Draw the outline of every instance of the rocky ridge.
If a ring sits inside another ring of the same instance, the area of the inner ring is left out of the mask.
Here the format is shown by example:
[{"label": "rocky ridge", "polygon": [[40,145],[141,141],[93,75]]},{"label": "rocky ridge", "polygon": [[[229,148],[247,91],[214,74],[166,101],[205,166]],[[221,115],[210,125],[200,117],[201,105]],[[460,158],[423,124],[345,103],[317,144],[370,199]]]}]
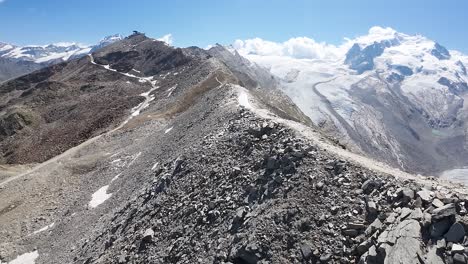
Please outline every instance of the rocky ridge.
[{"label": "rocky ridge", "polygon": [[385,175],[380,175],[329,155],[280,124],[259,118],[245,109],[241,109],[217,135],[207,135],[198,146],[192,147],[179,156],[160,164],[152,175],[152,180],[135,199],[116,211],[104,230],[99,229],[79,246],[76,262],[93,263],[301,263],[466,263],[467,225],[465,199],[437,186],[422,186],[413,181],[400,181]]},{"label": "rocky ridge", "polygon": [[[0,187],[0,235],[5,239],[0,242],[0,262],[16,260],[22,256],[34,257],[35,263],[387,263],[466,263],[468,243],[466,227],[467,202],[465,195],[434,179],[397,178],[337,154],[331,148],[346,148],[324,137],[312,140],[308,132],[320,133],[291,101],[278,90],[276,79],[260,68],[222,47],[207,51],[196,48],[176,49],[140,35],[136,35],[96,52],[92,56],[47,69],[57,74],[58,80],[73,80],[78,84],[91,76],[103,83],[104,89],[118,86],[127,96],[139,98],[120,113],[106,131],[63,153],[53,162],[45,162],[29,173]],[[14,89],[25,84],[20,79],[12,83],[19,86],[1,86],[6,93],[43,92],[36,82],[26,82],[27,89]],[[16,123],[27,128],[30,118],[25,114],[12,116]],[[5,133],[19,128],[6,126]],[[88,105],[89,110],[95,110],[95,105]],[[305,129],[299,129],[293,124],[300,124]],[[38,78],[37,74],[26,78]]]}]

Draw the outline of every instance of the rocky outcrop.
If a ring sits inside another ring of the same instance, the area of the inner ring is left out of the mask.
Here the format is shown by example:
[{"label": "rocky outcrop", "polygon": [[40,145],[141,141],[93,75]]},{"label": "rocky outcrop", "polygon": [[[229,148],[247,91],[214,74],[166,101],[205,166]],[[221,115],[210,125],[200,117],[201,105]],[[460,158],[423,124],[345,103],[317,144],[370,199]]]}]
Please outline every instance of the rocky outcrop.
[{"label": "rocky outcrop", "polygon": [[465,258],[465,223],[462,218],[466,212],[465,201],[444,189],[435,187],[427,189],[412,181],[401,181],[363,169],[343,160],[338,160],[299,137],[292,131],[277,123],[259,118],[244,109],[226,121],[227,125],[217,136],[207,135],[201,142],[179,156],[165,162],[156,169],[152,179],[136,198],[115,212],[104,229],[97,230],[87,241],[76,246],[76,262],[104,263],[193,263],[199,261],[207,263],[442,263]]},{"label": "rocky outcrop", "polygon": [[[468,223],[463,219],[466,214],[465,200],[461,199],[455,195],[441,191],[437,189],[431,190],[414,188],[401,188],[396,190],[386,189],[382,198],[388,202],[387,213],[381,215],[375,220],[378,224],[372,223],[379,228],[373,228],[374,232],[366,243],[369,247],[368,251],[361,256],[360,263],[459,263],[457,259],[464,259],[461,263],[465,263],[464,247],[466,246],[467,236],[464,228]],[[463,254],[457,255],[460,251]]]},{"label": "rocky outcrop", "polygon": [[434,47],[431,51],[431,54],[435,57],[440,60],[447,60],[451,58],[450,52],[443,46],[438,43],[435,43]]}]

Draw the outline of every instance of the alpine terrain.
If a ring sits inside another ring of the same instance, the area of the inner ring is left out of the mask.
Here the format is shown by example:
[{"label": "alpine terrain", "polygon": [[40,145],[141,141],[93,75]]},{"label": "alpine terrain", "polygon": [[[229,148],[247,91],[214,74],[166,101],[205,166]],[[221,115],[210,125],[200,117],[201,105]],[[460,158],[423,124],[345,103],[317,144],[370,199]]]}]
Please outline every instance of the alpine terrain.
[{"label": "alpine terrain", "polygon": [[291,42],[279,44],[258,39],[239,41],[228,47],[216,45],[206,49],[195,47],[179,48],[137,32],[125,38],[116,37],[93,47],[70,46],[24,47],[3,46],[1,58],[14,65],[28,66],[22,72],[9,65],[12,73],[0,70],[6,76],[22,75],[0,83],[0,263],[223,263],[227,264],[308,263],[468,263],[468,189],[461,183],[427,175],[467,165],[464,100],[467,90],[466,56],[420,36],[410,36],[389,29],[372,28],[369,35],[352,40],[340,47],[300,40],[305,45],[313,44],[324,52],[313,54]]},{"label": "alpine terrain", "polygon": [[56,43],[42,46],[32,45],[22,47],[0,42],[0,82],[32,72],[38,69],[72,59],[84,56],[87,54],[114,42],[122,39],[121,35],[117,34],[103,38],[98,44],[89,46],[75,43],[69,43],[65,42],[61,43]]},{"label": "alpine terrain", "polygon": [[334,46],[315,42],[310,39],[292,39],[284,43],[276,43],[255,39],[236,42],[233,46],[241,54],[260,65],[266,67],[281,80],[282,88],[311,120],[325,131],[338,137],[341,143],[356,151],[389,163],[408,172],[437,175],[446,170],[462,168],[468,164],[468,130],[465,101],[468,90],[468,77],[466,67],[468,63],[468,56],[456,51],[450,51],[440,44],[420,35],[408,35],[389,28],[373,27],[368,35],[349,40],[341,46]]}]

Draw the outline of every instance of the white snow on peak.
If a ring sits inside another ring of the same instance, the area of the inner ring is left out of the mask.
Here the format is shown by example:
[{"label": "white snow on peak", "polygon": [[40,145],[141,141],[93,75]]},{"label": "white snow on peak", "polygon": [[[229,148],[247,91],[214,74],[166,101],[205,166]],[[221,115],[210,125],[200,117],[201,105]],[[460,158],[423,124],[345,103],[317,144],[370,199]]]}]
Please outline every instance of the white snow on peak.
[{"label": "white snow on peak", "polygon": [[12,49],[15,48],[13,45],[5,43],[0,42],[0,52],[4,52]]},{"label": "white snow on peak", "polygon": [[39,257],[39,254],[37,250],[32,252],[23,254],[19,256],[15,259],[7,263],[10,264],[34,264],[36,259]]},{"label": "white snow on peak", "polygon": [[111,42],[118,41],[123,39],[123,36],[119,34],[115,34],[113,35],[107,36],[102,39],[101,39],[100,43],[107,42]]},{"label": "white snow on peak", "polygon": [[101,48],[124,38],[118,34],[103,38],[98,45],[89,45],[73,42],[61,42],[44,45],[39,45],[15,46],[8,44],[0,43],[0,57],[30,61],[38,63],[46,63],[60,61],[66,61],[70,59],[83,56],[89,53],[94,49]]}]

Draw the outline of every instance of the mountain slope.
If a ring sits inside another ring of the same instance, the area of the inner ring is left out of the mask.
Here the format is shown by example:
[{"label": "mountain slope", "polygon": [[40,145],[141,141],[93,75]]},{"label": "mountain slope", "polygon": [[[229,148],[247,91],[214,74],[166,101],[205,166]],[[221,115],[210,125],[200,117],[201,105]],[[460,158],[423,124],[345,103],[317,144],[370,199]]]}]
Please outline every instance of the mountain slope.
[{"label": "mountain slope", "polygon": [[33,62],[23,61],[18,61],[6,58],[1,58],[0,56],[0,82],[15,77],[23,75],[27,73],[32,72],[36,70],[41,68],[41,65],[37,64]]},{"label": "mountain slope", "polygon": [[467,56],[455,51],[449,51],[441,45],[422,36],[413,36],[400,33],[388,28],[375,27],[370,30],[368,35],[349,40],[341,46],[333,46],[317,43],[311,40],[293,39],[282,44],[271,43],[260,40],[239,41],[234,45],[240,53],[252,61],[270,69],[273,74],[282,79],[283,89],[293,100],[314,122],[328,132],[342,138],[341,142],[354,150],[388,162],[411,172],[437,174],[443,170],[465,166],[468,155],[466,137],[466,115],[464,109],[464,101],[468,86],[465,64]]},{"label": "mountain slope", "polygon": [[[82,58],[53,66],[9,82],[1,86],[4,109],[33,108],[37,116],[18,114],[4,121],[16,121],[4,131],[15,131],[16,144],[22,144],[29,137],[34,137],[31,127],[40,135],[61,134],[62,139],[57,141],[52,137],[35,145],[45,152],[61,145],[67,150],[36,166],[3,166],[12,172],[0,181],[0,262],[29,260],[33,263],[178,263],[390,263],[447,262],[466,258],[461,244],[434,245],[444,237],[452,243],[461,243],[467,237],[463,229],[455,238],[448,229],[466,227],[466,187],[407,174],[350,152],[330,140],[313,126],[308,118],[279,90],[281,82],[262,68],[249,62],[231,50],[218,46],[207,51],[196,47],[176,48],[139,34],[135,34]],[[79,131],[89,131],[79,144],[72,135],[84,135]],[[57,112],[42,106],[35,99],[40,98]],[[53,112],[55,119],[50,123],[43,118]],[[11,148],[18,158],[28,155]]]}]

